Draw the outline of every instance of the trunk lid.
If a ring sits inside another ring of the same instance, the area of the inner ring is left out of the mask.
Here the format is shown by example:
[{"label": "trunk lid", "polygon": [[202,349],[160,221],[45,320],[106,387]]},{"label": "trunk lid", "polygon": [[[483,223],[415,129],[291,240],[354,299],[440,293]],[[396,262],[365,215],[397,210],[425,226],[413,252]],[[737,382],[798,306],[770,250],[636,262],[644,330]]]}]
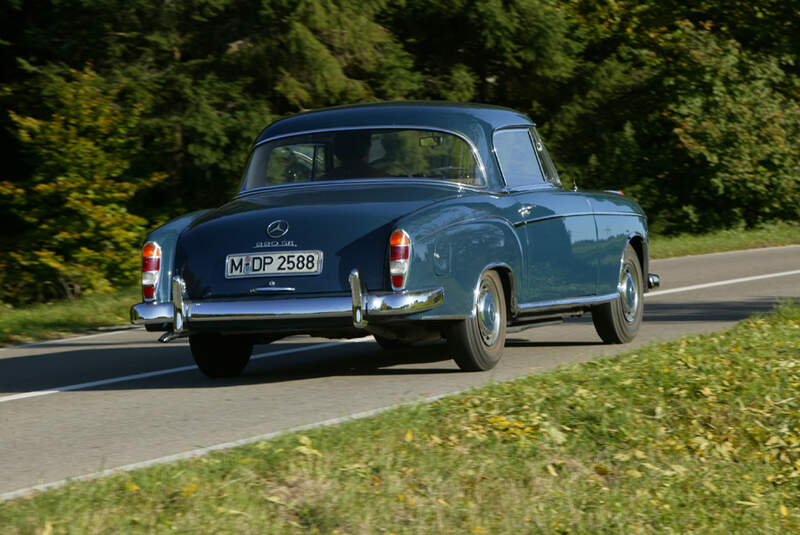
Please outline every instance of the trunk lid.
[{"label": "trunk lid", "polygon": [[[313,184],[272,189],[238,198],[196,221],[181,235],[176,256],[175,271],[183,274],[190,300],[254,296],[264,298],[294,295],[349,293],[348,275],[353,268],[359,269],[363,282],[369,290],[390,289],[387,268],[388,240],[397,220],[432,203],[460,195],[459,190],[446,185],[381,183],[377,184],[359,182],[352,184]],[[251,257],[265,253],[291,253],[321,251],[322,271],[318,274],[266,274],[236,278],[225,277],[230,255],[247,255]],[[288,232],[278,237],[283,228],[274,229],[272,238],[267,233],[268,226],[277,221],[285,222],[277,227],[288,226]],[[294,288],[282,291],[278,288]]]}]

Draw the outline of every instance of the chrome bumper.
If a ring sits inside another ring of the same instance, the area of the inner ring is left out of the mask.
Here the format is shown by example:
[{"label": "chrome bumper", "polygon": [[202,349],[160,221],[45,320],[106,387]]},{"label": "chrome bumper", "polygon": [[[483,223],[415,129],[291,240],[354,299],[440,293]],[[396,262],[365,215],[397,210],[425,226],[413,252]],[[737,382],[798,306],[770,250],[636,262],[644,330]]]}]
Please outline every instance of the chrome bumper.
[{"label": "chrome bumper", "polygon": [[444,292],[442,287],[418,291],[368,293],[361,282],[358,270],[354,269],[349,276],[351,297],[322,297],[286,299],[191,302],[186,299],[185,284],[180,277],[172,277],[172,302],[154,304],[138,303],[130,309],[131,322],[137,325],[171,323],[173,330],[160,338],[165,342],[177,337],[188,335],[192,325],[207,322],[290,320],[351,317],[354,327],[365,328],[370,318],[383,318],[391,316],[410,315],[429,310],[443,304]]}]

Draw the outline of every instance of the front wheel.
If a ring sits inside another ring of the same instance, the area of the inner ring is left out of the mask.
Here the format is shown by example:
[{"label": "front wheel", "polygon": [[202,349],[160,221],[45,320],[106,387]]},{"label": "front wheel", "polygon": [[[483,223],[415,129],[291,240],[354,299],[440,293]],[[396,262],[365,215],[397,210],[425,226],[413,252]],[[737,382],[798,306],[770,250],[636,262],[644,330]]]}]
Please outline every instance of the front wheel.
[{"label": "front wheel", "polygon": [[250,359],[253,348],[252,340],[238,336],[225,336],[215,333],[191,335],[189,338],[192,355],[199,369],[210,378],[234,377],[240,375]]},{"label": "front wheel", "polygon": [[494,271],[487,271],[482,275],[478,288],[477,297],[473,311],[473,317],[467,318],[454,325],[447,334],[447,339],[455,361],[463,371],[480,371],[492,369],[501,359],[505,343],[506,327],[506,311],[505,300],[499,275]]},{"label": "front wheel", "polygon": [[642,320],[643,312],[643,278],[641,266],[637,254],[629,243],[623,253],[620,275],[617,287],[619,296],[614,301],[593,307],[591,312],[594,325],[598,334],[605,343],[610,344],[628,343],[635,338]]}]

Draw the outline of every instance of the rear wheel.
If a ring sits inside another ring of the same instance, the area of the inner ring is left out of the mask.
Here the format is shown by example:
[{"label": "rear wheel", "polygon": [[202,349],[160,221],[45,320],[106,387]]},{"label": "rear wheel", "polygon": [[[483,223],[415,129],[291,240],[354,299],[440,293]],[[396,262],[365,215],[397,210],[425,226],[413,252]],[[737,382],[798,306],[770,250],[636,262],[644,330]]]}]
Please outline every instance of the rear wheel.
[{"label": "rear wheel", "polygon": [[592,317],[597,333],[606,344],[628,343],[634,339],[641,323],[643,312],[643,278],[641,266],[637,254],[629,243],[623,253],[620,275],[617,287],[619,296],[612,302],[592,307]]},{"label": "rear wheel", "polygon": [[234,377],[240,375],[250,359],[253,347],[252,340],[243,337],[233,336],[226,336],[215,334],[199,334],[189,336],[190,346],[194,360],[201,371],[210,378]]},{"label": "rear wheel", "polygon": [[495,271],[487,271],[482,275],[478,288],[473,317],[460,321],[450,329],[447,337],[449,346],[454,355],[454,359],[461,369],[467,371],[479,371],[488,370],[496,366],[502,356],[505,342],[506,328],[506,307],[500,276]]}]

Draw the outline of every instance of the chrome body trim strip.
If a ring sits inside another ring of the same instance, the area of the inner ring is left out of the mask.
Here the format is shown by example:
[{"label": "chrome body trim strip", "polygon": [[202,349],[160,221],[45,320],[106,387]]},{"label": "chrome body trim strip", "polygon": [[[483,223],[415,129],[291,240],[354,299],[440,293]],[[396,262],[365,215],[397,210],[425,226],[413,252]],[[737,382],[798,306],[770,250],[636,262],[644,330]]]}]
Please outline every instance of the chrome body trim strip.
[{"label": "chrome body trim strip", "polygon": [[296,288],[292,287],[281,287],[268,286],[255,288],[250,289],[250,294],[266,293],[277,292],[294,292]]},{"label": "chrome body trim strip", "polygon": [[[341,179],[333,181],[316,181],[265,186],[241,191],[234,196],[234,199],[239,199],[258,194],[268,193],[275,190],[313,188],[326,188],[335,189],[341,186],[350,185],[362,186],[368,184],[382,184],[394,186],[398,185],[397,178],[361,178],[359,179]],[[419,178],[403,178],[403,185],[427,185],[443,187],[451,189],[455,189],[459,192],[465,191],[478,192],[487,192],[487,186],[477,186],[437,179]]]},{"label": "chrome body trim strip", "polygon": [[270,300],[214,301],[195,302],[189,304],[187,321],[191,325],[192,323],[261,320],[314,319],[325,318],[348,317],[351,313],[350,299],[345,297],[316,297],[306,298]]},{"label": "chrome body trim strip", "polygon": [[161,303],[152,303],[144,302],[132,306],[130,310],[130,315],[131,323],[137,325],[168,323],[173,322],[173,307],[171,302]]},{"label": "chrome body trim strip", "polygon": [[579,212],[559,214],[553,214],[529,219],[514,223],[515,228],[542,221],[554,219],[581,216],[618,216],[643,217],[643,215],[635,212],[595,212],[587,211],[585,212]]},{"label": "chrome body trim strip", "polygon": [[521,315],[535,313],[545,312],[562,309],[586,306],[591,306],[611,302],[620,297],[618,293],[596,296],[588,296],[577,298],[550,300],[531,303],[519,304],[519,310]]}]

